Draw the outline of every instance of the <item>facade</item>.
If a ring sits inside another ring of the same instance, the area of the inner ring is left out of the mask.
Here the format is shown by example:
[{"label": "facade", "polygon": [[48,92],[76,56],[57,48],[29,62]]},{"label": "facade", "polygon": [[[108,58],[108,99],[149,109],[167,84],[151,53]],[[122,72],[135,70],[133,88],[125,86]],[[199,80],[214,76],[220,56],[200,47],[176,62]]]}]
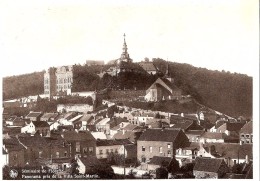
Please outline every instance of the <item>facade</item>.
[{"label": "facade", "polygon": [[251,120],[250,122],[246,123],[241,129],[239,133],[240,137],[240,143],[243,144],[252,144],[253,142],[253,133],[252,124],[253,124]]},{"label": "facade", "polygon": [[90,111],[93,111],[93,105],[83,104],[58,104],[57,107],[57,112],[61,112],[60,113],[64,111],[69,112],[73,111],[78,112],[86,113]]},{"label": "facade", "polygon": [[175,150],[181,147],[185,147],[188,143],[188,139],[186,135],[181,130],[177,129],[147,129],[139,138],[137,141],[137,158],[140,162],[145,163],[149,161],[155,156],[166,157],[173,157],[175,154]]},{"label": "facade", "polygon": [[163,100],[171,100],[180,99],[182,94],[182,91],[172,83],[170,78],[158,78],[146,91],[145,100],[149,102],[155,102]]},{"label": "facade", "polygon": [[211,178],[211,179],[215,178],[214,179],[222,178],[229,170],[226,164],[223,159],[209,158],[197,157],[195,161],[195,165],[193,170],[193,174],[195,177],[195,179],[203,179],[201,178],[207,179]]},{"label": "facade", "polygon": [[71,66],[63,66],[55,68],[53,67],[48,69],[48,70],[44,75],[44,94],[46,94],[50,97],[55,96],[53,95],[71,94],[71,87],[73,80],[73,67]]}]

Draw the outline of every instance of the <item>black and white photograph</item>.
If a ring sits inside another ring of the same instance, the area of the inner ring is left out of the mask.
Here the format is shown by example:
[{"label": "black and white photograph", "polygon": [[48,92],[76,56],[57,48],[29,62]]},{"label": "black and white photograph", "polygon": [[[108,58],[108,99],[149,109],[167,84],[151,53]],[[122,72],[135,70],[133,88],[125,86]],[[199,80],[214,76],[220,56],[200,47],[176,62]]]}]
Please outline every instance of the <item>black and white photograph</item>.
[{"label": "black and white photograph", "polygon": [[62,1],[40,0],[0,0],[0,45],[2,105],[1,109],[2,123],[2,136],[1,179],[6,180],[111,180],[156,179],[259,179],[259,2],[255,0],[144,0],[140,1],[98,0],[66,0]]}]

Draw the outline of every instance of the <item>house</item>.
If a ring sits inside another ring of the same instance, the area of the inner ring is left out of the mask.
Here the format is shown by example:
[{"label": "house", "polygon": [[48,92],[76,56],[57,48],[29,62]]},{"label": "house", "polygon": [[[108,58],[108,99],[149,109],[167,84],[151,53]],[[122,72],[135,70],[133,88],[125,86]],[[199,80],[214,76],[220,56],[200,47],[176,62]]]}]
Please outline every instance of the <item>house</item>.
[{"label": "house", "polygon": [[200,142],[205,143],[223,143],[225,142],[226,134],[224,133],[217,133],[209,132],[205,132],[202,136],[201,134],[200,141]]},{"label": "house", "polygon": [[125,162],[128,163],[136,163],[137,159],[137,145],[135,144],[126,144],[122,145],[119,149],[119,153],[125,155]]},{"label": "house", "polygon": [[25,147],[20,143],[16,137],[9,137],[3,139],[3,151],[5,159],[1,161],[5,162],[3,163],[11,167],[13,166],[22,167],[24,166],[26,162],[25,161]]},{"label": "house", "polygon": [[191,130],[203,130],[203,127],[199,126],[201,125],[198,125],[196,121],[192,120],[183,120],[181,121],[180,121],[173,126],[171,127],[173,128],[180,129],[185,132]]},{"label": "house", "polygon": [[49,137],[45,137],[44,139],[49,143],[51,148],[50,151],[51,158],[53,159],[53,158],[57,159],[62,158],[70,158],[71,153],[70,152],[70,144],[63,138],[61,136],[58,132],[52,132]]},{"label": "house", "polygon": [[140,62],[139,64],[147,73],[151,75],[155,75],[157,73],[157,69],[153,63],[154,62]]},{"label": "house", "polygon": [[146,91],[145,100],[149,102],[154,102],[164,100],[172,100],[181,98],[182,93],[181,89],[180,89],[173,84],[173,82],[172,82],[166,78],[158,78]]},{"label": "house", "polygon": [[40,119],[42,121],[51,122],[55,122],[57,119],[59,115],[58,113],[45,113],[45,115],[44,113]]},{"label": "house", "polygon": [[120,131],[119,131],[111,137],[113,138],[111,139],[119,139],[117,140],[123,139],[127,139],[131,141],[132,143],[136,143],[142,133],[142,131],[130,131],[122,130]]},{"label": "house", "polygon": [[200,144],[198,143],[191,143],[185,147],[180,148],[176,150],[176,154],[175,157],[178,162],[179,162],[180,166],[184,165],[185,163],[189,163],[193,162],[196,157],[197,157],[199,149],[200,149]]},{"label": "house", "polygon": [[122,146],[132,144],[128,139],[123,139],[119,140],[97,140],[96,153],[96,155],[98,159],[106,158],[111,154],[115,153],[124,155],[124,152],[120,152],[119,150],[121,147]]},{"label": "house", "polygon": [[240,137],[240,143],[243,144],[252,144],[253,142],[253,130],[252,125],[253,127],[253,122],[251,121],[247,123],[241,128],[241,129],[239,133]]},{"label": "house", "polygon": [[24,118],[29,119],[32,121],[40,121],[41,116],[43,115],[42,112],[34,112],[32,111]]},{"label": "house", "polygon": [[92,156],[96,155],[96,141],[89,131],[65,131],[61,133],[62,138],[64,138],[71,146],[71,155],[72,157],[79,156]]},{"label": "house", "polygon": [[50,130],[50,126],[47,122],[43,121],[32,121],[30,124],[25,126],[21,128],[21,133],[33,133],[33,134],[37,132],[37,131],[41,134],[43,135],[41,136],[46,136],[47,134]]},{"label": "house", "polygon": [[243,123],[231,123],[227,122],[223,124],[216,129],[216,132],[220,133],[224,133],[229,136],[232,135],[238,135],[241,129],[245,124]]},{"label": "house", "polygon": [[92,120],[95,118],[90,114],[83,114],[81,118],[79,120],[80,123],[81,121],[82,125],[80,129],[81,130],[87,130],[87,125],[90,125]]},{"label": "house", "polygon": [[241,145],[236,143],[206,143],[208,144],[203,144],[198,152],[198,156],[216,158],[223,158],[227,165],[230,167],[238,163],[248,163],[253,160],[253,148],[252,144],[245,144]]},{"label": "house", "polygon": [[144,111],[136,113],[134,115],[134,121],[136,120],[137,125],[147,125],[148,121],[154,118],[155,117],[155,113],[153,112],[142,112]]},{"label": "house", "polygon": [[185,133],[188,138],[190,142],[199,142],[201,138],[201,136],[206,132],[203,130],[189,130],[185,132]]},{"label": "house", "polygon": [[172,157],[175,155],[175,150],[181,147],[185,147],[189,143],[187,137],[184,133],[184,132],[179,129],[146,129],[148,130],[144,131],[137,141],[137,156],[138,160],[144,163],[148,162],[153,156],[157,156]]},{"label": "house", "polygon": [[107,139],[107,135],[105,133],[101,132],[91,132],[92,136],[97,140],[100,139],[103,140],[101,139],[106,140]]},{"label": "house", "polygon": [[79,173],[81,174],[85,174],[91,172],[91,169],[97,167],[102,164],[97,158],[96,156],[88,156],[86,157],[77,157],[76,161],[77,161]]},{"label": "house", "polygon": [[40,136],[40,134],[36,134],[33,136],[26,134],[20,134],[15,137],[18,139],[19,143],[23,145],[25,148],[25,152],[24,157],[26,164],[28,163],[29,165],[34,163],[38,160],[40,159],[45,160],[49,160],[51,159],[50,152],[50,143],[47,142],[45,138]]},{"label": "house", "polygon": [[216,179],[224,177],[224,175],[230,170],[224,161],[224,159],[214,158],[201,157],[197,157],[195,161],[195,165],[193,170],[193,174],[195,177],[195,179],[203,179],[201,178],[210,179],[208,178],[214,179],[212,178]]},{"label": "house", "polygon": [[6,122],[7,125],[11,126],[15,126],[22,127],[26,125],[27,123],[28,121],[29,123],[29,119],[24,119],[20,117],[15,117],[17,116],[13,117],[10,117]]},{"label": "house", "polygon": [[110,135],[113,136],[119,131],[126,127],[126,126],[130,124],[129,122],[123,122],[114,127],[110,129]]},{"label": "house", "polygon": [[109,125],[110,118],[105,118],[101,120],[97,123],[96,123],[95,127],[96,125],[96,130],[100,132],[104,132],[106,134],[110,134],[110,123]]},{"label": "house", "polygon": [[[154,156],[147,164],[147,169],[144,170],[152,171],[155,173],[155,170],[163,165],[163,166],[167,167],[165,166],[168,166],[173,158],[169,157]],[[143,168],[144,169],[144,166],[142,166]]]}]

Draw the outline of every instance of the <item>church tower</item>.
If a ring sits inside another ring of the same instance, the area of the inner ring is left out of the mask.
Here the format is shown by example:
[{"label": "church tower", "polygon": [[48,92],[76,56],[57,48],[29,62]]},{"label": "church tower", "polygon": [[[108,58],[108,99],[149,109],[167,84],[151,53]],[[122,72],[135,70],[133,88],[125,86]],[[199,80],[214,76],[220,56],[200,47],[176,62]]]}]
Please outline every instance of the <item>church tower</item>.
[{"label": "church tower", "polygon": [[171,83],[174,83],[174,79],[171,77],[169,69],[169,64],[167,61],[167,66],[165,76],[164,74],[164,78],[168,79]]},{"label": "church tower", "polygon": [[126,36],[124,33],[124,41],[122,51],[123,49],[120,59],[120,61],[128,62],[132,62],[132,60],[129,55],[127,49],[128,51],[127,45],[125,40],[125,36]]}]

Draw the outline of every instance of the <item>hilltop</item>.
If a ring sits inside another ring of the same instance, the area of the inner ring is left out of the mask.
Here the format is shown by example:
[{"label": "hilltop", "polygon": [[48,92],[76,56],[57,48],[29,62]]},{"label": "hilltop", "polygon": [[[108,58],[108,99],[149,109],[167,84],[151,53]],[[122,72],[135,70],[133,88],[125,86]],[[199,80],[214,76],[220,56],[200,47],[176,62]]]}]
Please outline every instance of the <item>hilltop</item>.
[{"label": "hilltop", "polygon": [[[190,95],[198,102],[206,106],[228,115],[235,117],[241,116],[248,117],[252,117],[252,78],[246,75],[235,73],[231,73],[223,71],[214,71],[203,68],[198,68],[188,64],[183,64],[172,62],[168,62],[170,75],[174,78],[175,84],[182,90],[185,95]],[[159,77],[165,73],[167,65],[167,61],[157,58],[152,61],[159,70],[159,73],[155,75],[151,75],[142,73],[126,72],[120,72],[117,77],[106,74],[101,78],[97,74],[113,65],[97,65],[93,66],[81,65],[73,65],[73,80],[72,91],[100,91],[110,87],[113,90],[125,90],[144,91]],[[43,92],[43,76],[44,72],[35,72],[35,73],[18,76],[7,77],[3,78],[3,99],[18,98],[24,96],[42,94]],[[112,96],[124,96],[124,94],[120,94],[112,94]],[[166,109],[167,106],[162,106],[162,109]]]}]

